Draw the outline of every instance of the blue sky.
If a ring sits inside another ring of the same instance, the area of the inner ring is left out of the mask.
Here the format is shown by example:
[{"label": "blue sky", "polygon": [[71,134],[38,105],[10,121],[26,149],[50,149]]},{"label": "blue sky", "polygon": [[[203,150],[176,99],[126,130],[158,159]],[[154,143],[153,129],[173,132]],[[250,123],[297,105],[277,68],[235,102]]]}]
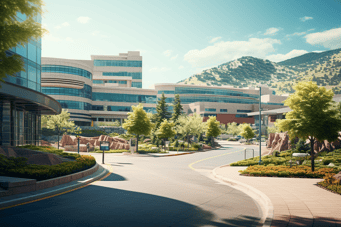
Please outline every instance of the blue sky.
[{"label": "blue sky", "polygon": [[271,60],[277,62],[313,51],[322,51],[341,48],[341,1],[337,0],[310,1],[298,0],[275,1],[271,0],[194,0],[91,0],[45,0],[45,13],[43,17],[43,26],[48,29],[49,34],[43,37],[42,52],[42,57],[51,57],[90,60],[90,55],[116,55],[130,51],[140,50],[143,57],[143,88],[147,88],[151,85],[157,83],[175,83],[205,69],[210,68],[243,56],[251,56]]}]

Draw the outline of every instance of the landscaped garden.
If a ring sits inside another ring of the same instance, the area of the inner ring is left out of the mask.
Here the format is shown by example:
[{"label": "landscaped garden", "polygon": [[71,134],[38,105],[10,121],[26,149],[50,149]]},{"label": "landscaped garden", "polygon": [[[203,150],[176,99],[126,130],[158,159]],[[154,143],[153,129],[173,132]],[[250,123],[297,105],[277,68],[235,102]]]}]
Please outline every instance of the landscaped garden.
[{"label": "landscaped garden", "polygon": [[17,177],[24,178],[35,179],[38,181],[45,180],[57,177],[63,176],[82,171],[88,169],[92,167],[97,163],[94,157],[86,155],[81,156],[77,154],[73,154],[67,153],[52,147],[42,147],[32,145],[22,146],[18,148],[24,148],[32,150],[50,153],[66,158],[71,160],[60,164],[54,165],[47,165],[27,164],[27,158],[23,157],[7,157],[3,155],[0,155],[0,175],[3,176]]}]

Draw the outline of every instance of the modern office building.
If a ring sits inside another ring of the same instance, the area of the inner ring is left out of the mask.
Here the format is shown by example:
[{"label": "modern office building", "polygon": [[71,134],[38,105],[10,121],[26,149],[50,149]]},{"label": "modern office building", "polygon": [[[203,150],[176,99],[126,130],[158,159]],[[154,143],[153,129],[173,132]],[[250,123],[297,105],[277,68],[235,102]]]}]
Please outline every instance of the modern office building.
[{"label": "modern office building", "polygon": [[[78,126],[88,126],[95,125],[99,122],[110,122],[127,118],[127,113],[131,111],[131,106],[143,103],[145,111],[155,113],[157,100],[161,97],[163,92],[166,97],[166,103],[171,104],[174,100],[175,94],[179,94],[184,109],[184,113],[189,114],[197,113],[204,117],[205,120],[212,115],[216,116],[218,121],[224,124],[232,122],[243,123],[254,123],[254,117],[247,116],[247,113],[257,111],[259,107],[259,88],[237,88],[226,86],[200,86],[180,84],[158,84],[154,85],[154,89],[142,89],[142,58],[139,52],[135,51],[130,51],[127,53],[121,53],[117,56],[91,56],[91,60],[75,60],[52,58],[42,58],[42,92],[48,95],[59,101],[63,108],[67,109],[71,114],[71,118]],[[263,110],[269,110],[283,106],[282,102],[286,97],[273,95],[273,92],[267,87],[262,87],[262,106]]]},{"label": "modern office building", "polygon": [[[41,39],[37,40],[32,40],[23,47],[19,45],[5,52],[7,56],[20,55],[24,62],[25,71],[19,72],[13,75],[9,75],[4,79],[5,83],[0,83],[0,145],[5,145],[14,146],[26,144],[39,144],[41,132],[40,128],[41,116],[43,114],[59,114],[61,111],[61,105],[51,97],[41,93]],[[17,14],[18,20],[25,21],[27,17],[23,14]],[[41,16],[37,16],[34,21],[41,22]]]}]

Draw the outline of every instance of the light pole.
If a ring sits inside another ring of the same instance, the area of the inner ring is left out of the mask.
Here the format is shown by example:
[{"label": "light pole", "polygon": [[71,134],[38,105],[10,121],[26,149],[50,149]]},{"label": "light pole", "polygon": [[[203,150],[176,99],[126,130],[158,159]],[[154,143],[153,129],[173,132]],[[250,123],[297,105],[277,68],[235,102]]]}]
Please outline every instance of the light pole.
[{"label": "light pole", "polygon": [[262,163],[261,156],[261,87],[259,87],[259,165],[263,164]]}]

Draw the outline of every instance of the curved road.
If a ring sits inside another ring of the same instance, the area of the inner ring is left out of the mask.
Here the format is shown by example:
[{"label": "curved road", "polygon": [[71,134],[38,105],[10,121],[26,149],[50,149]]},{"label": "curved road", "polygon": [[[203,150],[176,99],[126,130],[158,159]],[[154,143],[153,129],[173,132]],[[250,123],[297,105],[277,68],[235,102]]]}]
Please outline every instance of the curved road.
[{"label": "curved road", "polygon": [[[225,147],[221,149],[207,152],[199,152],[194,154],[168,157],[156,157],[148,155],[126,155],[106,154],[105,161],[111,166],[113,173],[103,180],[95,182],[86,187],[58,196],[0,211],[1,226],[78,226],[82,227],[89,226],[155,226],[159,227],[164,226],[250,226],[258,223],[262,215],[261,210],[252,198],[241,192],[212,179],[211,170],[218,166],[233,162],[244,158],[243,147]],[[97,161],[101,164],[101,154],[95,154]]]}]

